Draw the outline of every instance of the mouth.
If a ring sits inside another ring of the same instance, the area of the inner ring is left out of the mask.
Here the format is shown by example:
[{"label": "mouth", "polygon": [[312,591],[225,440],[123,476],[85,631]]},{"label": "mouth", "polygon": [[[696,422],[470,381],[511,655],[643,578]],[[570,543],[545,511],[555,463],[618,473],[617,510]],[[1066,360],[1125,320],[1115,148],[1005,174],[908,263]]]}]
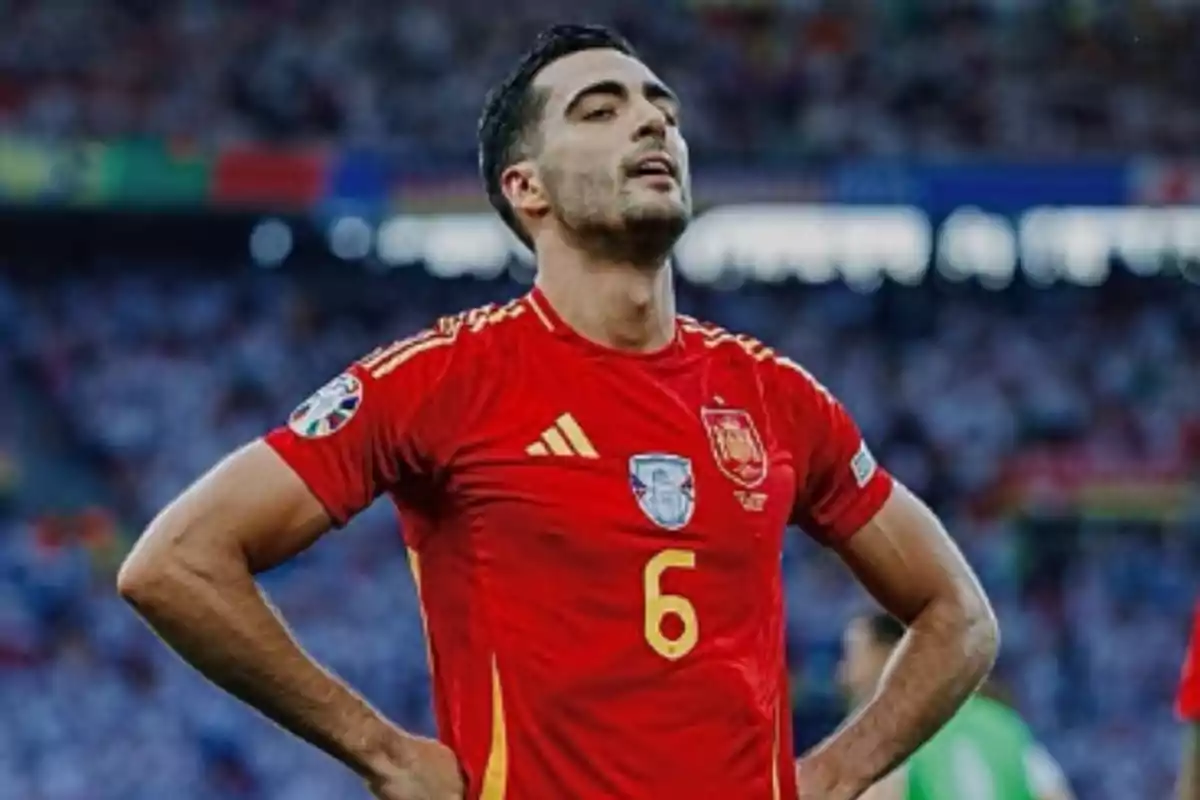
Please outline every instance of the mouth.
[{"label": "mouth", "polygon": [[641,157],[634,162],[627,171],[630,177],[678,181],[678,166],[674,159],[664,153],[652,153]]}]

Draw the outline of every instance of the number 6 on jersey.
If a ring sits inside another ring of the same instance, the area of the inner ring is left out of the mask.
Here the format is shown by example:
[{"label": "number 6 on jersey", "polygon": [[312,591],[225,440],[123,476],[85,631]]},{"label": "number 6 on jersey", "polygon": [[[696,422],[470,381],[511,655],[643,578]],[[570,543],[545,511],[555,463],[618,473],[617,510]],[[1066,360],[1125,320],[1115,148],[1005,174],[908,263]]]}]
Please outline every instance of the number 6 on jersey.
[{"label": "number 6 on jersey", "polygon": [[[694,606],[688,599],[680,595],[664,594],[661,590],[661,577],[666,570],[674,568],[694,569],[695,565],[695,553],[687,550],[669,549],[660,552],[647,562],[644,572],[644,597],[645,601],[644,632],[647,642],[661,656],[670,660],[678,660],[691,651],[698,641],[698,620]],[[662,633],[662,623],[667,616],[676,616],[682,624],[682,632],[673,639]]]}]

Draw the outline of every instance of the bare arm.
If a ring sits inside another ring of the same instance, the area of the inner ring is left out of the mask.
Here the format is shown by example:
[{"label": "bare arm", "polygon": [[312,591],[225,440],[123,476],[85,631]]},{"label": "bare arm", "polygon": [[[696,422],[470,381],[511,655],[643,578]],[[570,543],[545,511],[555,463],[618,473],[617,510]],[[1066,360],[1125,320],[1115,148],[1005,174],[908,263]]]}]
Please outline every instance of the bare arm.
[{"label": "bare arm", "polygon": [[861,796],[860,800],[905,800],[907,781],[905,770],[902,766],[872,786]]},{"label": "bare arm", "polygon": [[253,575],[279,564],[306,549],[332,526],[323,507],[297,476],[267,444],[258,441],[229,456],[158,515],[122,566],[117,582],[120,593],[168,645],[206,677],[286,728],[365,776],[371,772],[371,761],[398,742],[396,730],[358,695],[315,663],[299,646],[257,586]]},{"label": "bare arm", "polygon": [[1177,800],[1200,800],[1200,722],[1188,724],[1185,734],[1185,742],[1182,757],[1181,770],[1177,790]]},{"label": "bare arm", "polygon": [[805,791],[819,798],[859,798],[870,785],[893,770],[934,734],[955,712],[984,679],[995,661],[999,638],[997,622],[976,577],[933,513],[898,482],[889,500],[870,523],[839,547],[841,557],[880,604],[909,627],[874,697],[852,716],[836,733],[803,758],[799,767]]}]

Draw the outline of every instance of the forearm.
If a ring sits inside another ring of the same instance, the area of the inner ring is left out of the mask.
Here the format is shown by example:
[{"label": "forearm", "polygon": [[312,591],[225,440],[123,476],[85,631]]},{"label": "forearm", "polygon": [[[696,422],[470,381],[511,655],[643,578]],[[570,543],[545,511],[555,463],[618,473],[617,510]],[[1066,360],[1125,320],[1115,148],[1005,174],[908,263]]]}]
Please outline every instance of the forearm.
[{"label": "forearm", "polygon": [[931,601],[912,622],[888,667],[876,694],[833,735],[805,758],[803,768],[818,774],[809,776],[819,784],[823,776],[831,776],[830,797],[857,798],[866,788],[896,768],[949,719],[986,676],[994,661],[998,644],[996,625],[986,604],[948,599]]},{"label": "forearm", "polygon": [[1185,742],[1177,791],[1177,800],[1200,800],[1200,723],[1191,723],[1185,733]]},{"label": "forearm", "polygon": [[362,774],[379,741],[387,737],[388,724],[365,701],[308,657],[259,589],[247,565],[235,554],[210,552],[160,556],[151,568],[143,564],[122,571],[122,592],[149,625],[180,656],[213,682],[287,729]]}]

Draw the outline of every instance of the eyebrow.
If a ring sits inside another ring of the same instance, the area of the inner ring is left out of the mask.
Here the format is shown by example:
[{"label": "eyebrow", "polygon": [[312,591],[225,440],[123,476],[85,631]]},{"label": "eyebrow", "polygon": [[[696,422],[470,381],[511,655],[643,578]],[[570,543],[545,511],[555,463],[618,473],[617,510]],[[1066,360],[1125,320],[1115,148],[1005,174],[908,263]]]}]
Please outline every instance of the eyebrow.
[{"label": "eyebrow", "polygon": [[[619,97],[625,97],[628,93],[626,86],[619,81],[611,80],[602,80],[591,84],[577,91],[568,103],[564,111],[564,116],[569,116],[588,98],[599,95]],[[656,81],[647,81],[643,83],[642,90],[645,96],[652,101],[666,101],[678,106],[680,102],[678,96],[666,86]]]}]

